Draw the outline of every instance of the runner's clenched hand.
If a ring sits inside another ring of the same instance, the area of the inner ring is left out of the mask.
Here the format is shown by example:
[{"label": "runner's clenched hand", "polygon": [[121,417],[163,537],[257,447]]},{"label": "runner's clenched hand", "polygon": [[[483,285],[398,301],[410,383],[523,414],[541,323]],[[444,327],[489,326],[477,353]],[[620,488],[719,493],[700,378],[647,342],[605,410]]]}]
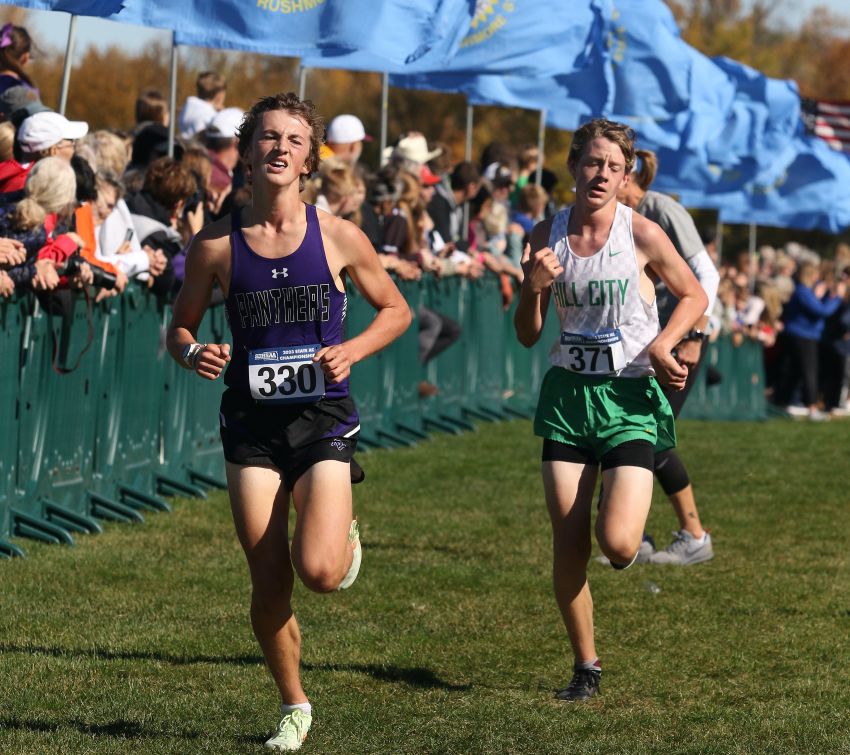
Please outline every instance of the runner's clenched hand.
[{"label": "runner's clenched hand", "polygon": [[525,278],[523,282],[523,286],[528,286],[533,293],[538,294],[550,286],[555,279],[562,274],[564,270],[553,250],[549,247],[545,247],[532,254],[530,245],[527,244],[522,257],[521,262]]}]

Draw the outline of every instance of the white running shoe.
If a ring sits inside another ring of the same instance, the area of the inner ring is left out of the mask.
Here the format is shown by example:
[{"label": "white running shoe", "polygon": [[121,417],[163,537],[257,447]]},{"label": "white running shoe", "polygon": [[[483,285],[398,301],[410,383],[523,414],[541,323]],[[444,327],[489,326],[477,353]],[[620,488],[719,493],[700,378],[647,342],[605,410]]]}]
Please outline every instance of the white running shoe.
[{"label": "white running shoe", "polygon": [[278,752],[289,752],[299,750],[307,737],[312,721],[311,715],[297,708],[285,714],[281,719],[273,736],[265,742],[265,748]]},{"label": "white running shoe", "polygon": [[789,405],[783,409],[787,415],[793,417],[809,417],[809,408],[797,405]]},{"label": "white running shoe", "polygon": [[650,558],[650,564],[692,565],[710,560],[714,557],[713,548],[710,534],[706,531],[704,540],[700,543],[687,530],[681,530],[673,533],[675,539],[666,549],[654,553]]},{"label": "white running shoe", "polygon": [[347,573],[336,590],[340,591],[349,588],[355,581],[359,573],[362,557],[362,551],[359,534],[359,526],[356,519],[352,521],[349,534],[348,542],[355,544],[351,565]]}]

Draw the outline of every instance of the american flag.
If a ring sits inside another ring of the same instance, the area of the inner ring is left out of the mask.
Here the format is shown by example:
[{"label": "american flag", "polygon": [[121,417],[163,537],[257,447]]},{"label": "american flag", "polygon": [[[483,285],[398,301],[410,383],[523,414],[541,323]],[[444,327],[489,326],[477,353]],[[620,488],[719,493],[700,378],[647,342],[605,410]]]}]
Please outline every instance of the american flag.
[{"label": "american flag", "polygon": [[834,149],[850,154],[850,101],[803,99],[802,104],[802,114],[807,131],[822,138]]}]

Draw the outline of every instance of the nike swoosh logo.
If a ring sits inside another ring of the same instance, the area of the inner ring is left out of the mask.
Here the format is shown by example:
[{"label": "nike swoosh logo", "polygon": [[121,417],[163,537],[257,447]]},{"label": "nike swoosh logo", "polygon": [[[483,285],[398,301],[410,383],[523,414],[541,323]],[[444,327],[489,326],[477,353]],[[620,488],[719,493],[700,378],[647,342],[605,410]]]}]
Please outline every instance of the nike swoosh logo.
[{"label": "nike swoosh logo", "polygon": [[611,251],[613,250],[609,250],[609,257],[618,256],[618,255],[623,253],[622,251],[616,252]]}]

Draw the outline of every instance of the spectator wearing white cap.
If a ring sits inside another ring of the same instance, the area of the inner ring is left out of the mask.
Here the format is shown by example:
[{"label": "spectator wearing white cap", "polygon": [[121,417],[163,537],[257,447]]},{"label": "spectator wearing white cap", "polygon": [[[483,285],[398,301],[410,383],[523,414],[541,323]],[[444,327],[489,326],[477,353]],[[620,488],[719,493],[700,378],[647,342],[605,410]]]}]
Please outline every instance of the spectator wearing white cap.
[{"label": "spectator wearing white cap", "polygon": [[69,163],[74,154],[76,141],[88,133],[88,123],[81,121],[70,121],[60,114],[50,111],[41,111],[29,116],[21,124],[16,137],[15,149],[16,159],[6,161],[0,164],[0,193],[16,192],[22,190],[30,170],[36,161],[49,156],[55,156]]},{"label": "spectator wearing white cap", "polygon": [[32,161],[49,156],[56,156],[70,163],[76,141],[88,133],[88,123],[81,121],[70,121],[59,113],[44,111],[30,116],[23,121],[18,131],[17,142],[24,156]]},{"label": "spectator wearing white cap", "polygon": [[242,109],[231,107],[221,110],[214,116],[205,131],[205,142],[212,164],[212,168],[209,186],[210,193],[216,197],[230,192],[233,187],[234,171],[239,163],[238,141],[237,134],[244,115]]},{"label": "spectator wearing white cap", "polygon": [[[366,134],[363,123],[357,116],[350,114],[343,114],[335,117],[329,124],[326,134],[326,145],[335,157],[339,158],[353,167],[358,161],[361,155],[364,141],[371,141],[371,137]],[[322,156],[329,157],[329,153]]]}]

